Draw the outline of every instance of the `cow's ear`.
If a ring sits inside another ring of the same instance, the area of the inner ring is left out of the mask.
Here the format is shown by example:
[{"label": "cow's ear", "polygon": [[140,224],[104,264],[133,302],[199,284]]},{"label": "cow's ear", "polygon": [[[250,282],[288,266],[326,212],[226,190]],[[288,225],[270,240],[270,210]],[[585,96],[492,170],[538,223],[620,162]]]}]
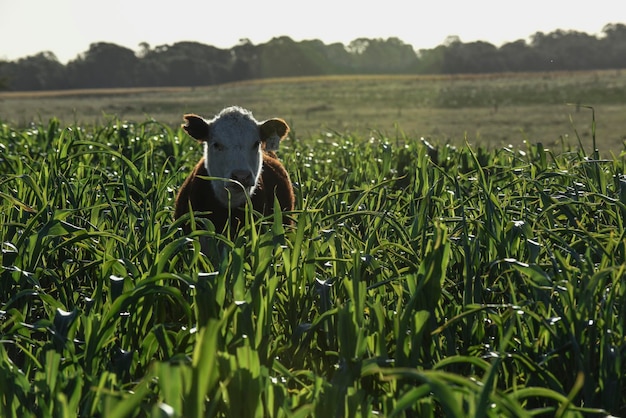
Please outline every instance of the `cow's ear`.
[{"label": "cow's ear", "polygon": [[209,136],[209,124],[201,117],[197,115],[193,114],[186,114],[183,118],[187,122],[181,126],[190,136],[199,141],[207,141]]},{"label": "cow's ear", "polygon": [[265,144],[265,150],[270,151],[274,151],[278,150],[280,141],[286,137],[290,130],[288,125],[284,120],[277,118],[270,119],[260,124],[259,128],[260,134],[260,138]]}]

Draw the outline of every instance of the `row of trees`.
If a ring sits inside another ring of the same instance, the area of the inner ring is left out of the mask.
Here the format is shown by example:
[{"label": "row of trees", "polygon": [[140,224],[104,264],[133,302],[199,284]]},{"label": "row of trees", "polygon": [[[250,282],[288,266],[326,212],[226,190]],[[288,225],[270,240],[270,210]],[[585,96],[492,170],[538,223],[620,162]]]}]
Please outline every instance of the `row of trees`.
[{"label": "row of trees", "polygon": [[416,51],[398,38],[380,39],[356,39],[346,46],[340,43],[327,45],[318,40],[296,42],[288,37],[275,38],[265,44],[255,45],[245,39],[231,49],[221,49],[195,42],[184,42],[153,47],[143,42],[138,52],[114,44],[102,42],[92,44],[88,50],[64,65],[50,52],[44,52],[12,62],[0,62],[0,79],[10,90],[34,90],[84,88],[163,86],[195,86],[258,78],[311,75],[340,74],[412,74],[441,74],[534,71],[607,69],[626,68],[626,24],[609,24],[604,27],[601,35],[597,37],[582,32],[558,30],[547,34],[539,32],[531,36],[530,41],[519,40],[498,47],[486,42],[463,43],[458,37],[450,37],[439,47]]}]

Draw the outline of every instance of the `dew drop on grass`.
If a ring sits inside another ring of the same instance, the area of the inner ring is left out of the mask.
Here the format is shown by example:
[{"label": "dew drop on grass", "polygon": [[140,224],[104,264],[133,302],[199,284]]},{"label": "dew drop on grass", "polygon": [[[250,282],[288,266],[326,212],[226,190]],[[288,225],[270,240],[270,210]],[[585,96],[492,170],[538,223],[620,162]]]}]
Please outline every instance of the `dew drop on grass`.
[{"label": "dew drop on grass", "polygon": [[2,245],[1,251],[3,254],[6,253],[17,253],[18,251],[16,246],[10,242],[3,242]]},{"label": "dew drop on grass", "polygon": [[[193,327],[189,328],[189,334],[193,334],[197,332],[197,327]],[[181,326],[181,331],[187,331],[187,327],[185,326]]]},{"label": "dew drop on grass", "polygon": [[318,284],[322,286],[332,286],[332,284],[330,284],[329,285],[328,280],[317,278],[315,279]]},{"label": "dew drop on grass", "polygon": [[561,317],[559,316],[555,317],[553,317],[548,319],[548,321],[550,325],[554,325],[555,324],[561,320]]},{"label": "dew drop on grass", "polygon": [[[217,272],[199,272],[198,274],[198,278],[207,279],[217,276],[220,273],[216,271]],[[190,239],[188,240],[192,241],[194,240]]]},{"label": "dew drop on grass", "polygon": [[164,417],[165,416],[169,417],[171,416],[175,416],[175,409],[171,406],[167,404],[163,403],[159,403],[161,404],[158,404],[158,409],[162,412]]},{"label": "dew drop on grass", "polygon": [[62,310],[64,309],[58,308],[57,307],[57,312],[59,316],[64,317],[68,317],[72,315],[73,313],[74,312],[69,312]]}]

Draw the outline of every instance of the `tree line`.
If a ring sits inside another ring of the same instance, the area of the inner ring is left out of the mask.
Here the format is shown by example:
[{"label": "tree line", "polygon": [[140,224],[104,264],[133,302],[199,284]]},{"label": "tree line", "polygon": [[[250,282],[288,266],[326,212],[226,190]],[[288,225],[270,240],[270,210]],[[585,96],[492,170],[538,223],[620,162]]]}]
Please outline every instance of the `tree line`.
[{"label": "tree line", "polygon": [[549,33],[537,32],[527,40],[517,40],[498,47],[483,41],[464,43],[457,37],[449,37],[443,44],[431,49],[417,50],[397,38],[381,39],[359,38],[346,45],[340,43],[326,44],[318,40],[308,40],[297,42],[286,36],[275,38],[264,44],[255,45],[245,38],[231,49],[222,49],[196,42],[181,42],[153,47],[146,43],[140,44],[137,52],[115,44],[104,42],[92,43],[88,50],[66,64],[61,64],[53,53],[47,51],[13,61],[0,61],[0,86],[10,90],[42,90],[88,88],[173,86],[201,86],[250,79],[312,75],[351,74],[443,74],[614,69],[626,68],[626,24],[607,24],[598,37],[581,32],[559,30]]}]

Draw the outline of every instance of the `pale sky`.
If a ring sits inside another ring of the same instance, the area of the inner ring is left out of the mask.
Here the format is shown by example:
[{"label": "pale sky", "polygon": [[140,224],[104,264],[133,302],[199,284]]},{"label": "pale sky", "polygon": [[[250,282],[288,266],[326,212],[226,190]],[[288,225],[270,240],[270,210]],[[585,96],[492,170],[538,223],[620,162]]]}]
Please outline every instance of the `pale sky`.
[{"label": "pale sky", "polygon": [[14,60],[44,51],[52,51],[63,64],[89,49],[92,42],[109,42],[138,51],[140,42],[147,42],[152,47],[184,41],[194,41],[222,48],[231,48],[243,38],[248,38],[255,44],[265,43],[274,37],[288,36],[295,40],[318,39],[327,44],[338,42],[345,44],[357,38],[383,38],[396,37],[418,49],[433,48],[443,43],[448,36],[458,36],[462,42],[485,41],[497,46],[520,39],[526,40],[537,31],[548,33],[557,29],[574,30],[598,36],[607,23],[626,23],[626,7],[621,0],[518,0],[513,2],[500,0],[387,0],[374,2],[366,0],[311,0],[306,2],[281,0],[186,0],[182,1],[142,0],[0,0],[0,60]]}]

